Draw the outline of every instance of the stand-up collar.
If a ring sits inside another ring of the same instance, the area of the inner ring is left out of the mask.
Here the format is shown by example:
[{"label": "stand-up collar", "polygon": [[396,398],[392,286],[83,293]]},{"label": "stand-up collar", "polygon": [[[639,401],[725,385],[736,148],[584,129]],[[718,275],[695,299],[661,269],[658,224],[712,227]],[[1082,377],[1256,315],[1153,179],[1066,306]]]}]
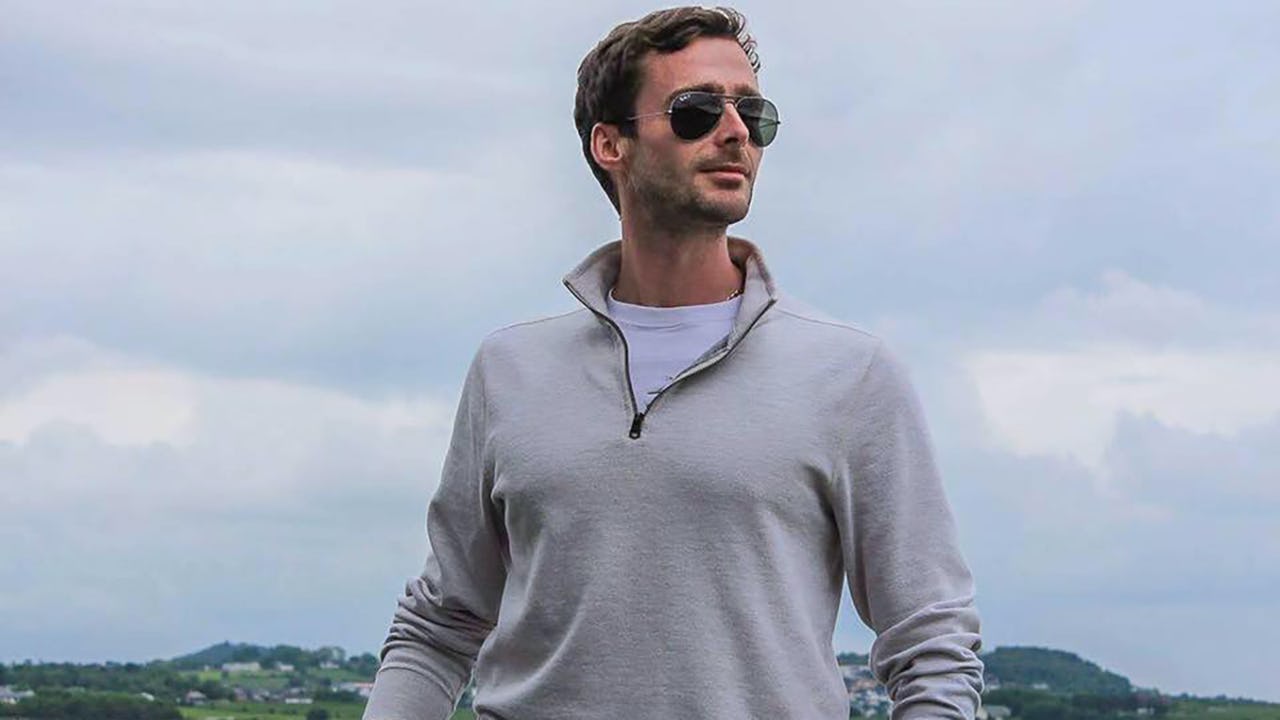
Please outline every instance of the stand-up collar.
[{"label": "stand-up collar", "polygon": [[[726,344],[731,347],[744,335],[764,311],[779,299],[777,289],[759,248],[748,239],[727,235],[728,251],[732,262],[744,271],[745,278],[741,305]],[[563,283],[578,300],[598,315],[608,317],[606,296],[616,282],[620,272],[622,240],[614,240],[599,247],[591,253],[563,278]]]}]

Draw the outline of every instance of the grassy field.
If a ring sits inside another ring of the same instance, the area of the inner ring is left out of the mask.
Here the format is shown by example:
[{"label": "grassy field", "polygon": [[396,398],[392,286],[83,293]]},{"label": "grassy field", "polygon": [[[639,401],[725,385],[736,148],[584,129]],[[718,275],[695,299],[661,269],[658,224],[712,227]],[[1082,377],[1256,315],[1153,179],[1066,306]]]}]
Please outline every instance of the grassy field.
[{"label": "grassy field", "polygon": [[224,679],[220,670],[210,670],[206,671],[187,671],[182,674],[194,677],[201,681],[238,685],[247,689],[275,690],[277,691],[285,689],[288,685],[289,673],[284,673],[269,671],[247,672],[239,672],[231,673]]},{"label": "grassy field", "polygon": [[[330,720],[360,720],[364,707],[364,703],[315,703],[308,705],[287,705],[276,703],[246,703],[220,702],[200,707],[182,707],[181,712],[187,720],[278,720],[284,718],[305,718],[308,711],[318,707],[328,709]],[[1280,720],[1280,704],[1248,703],[1206,700],[1176,701],[1165,720]],[[469,709],[458,709],[449,720],[475,720],[475,714]]]},{"label": "grassy field", "polygon": [[[181,674],[201,682],[209,681],[217,683],[238,685],[247,689],[273,690],[277,691],[285,689],[292,673],[274,671],[240,672],[231,673],[224,679],[221,670],[212,669],[205,671],[186,671]],[[366,682],[368,678],[352,672],[340,669],[320,669],[311,671],[310,676],[314,678],[327,678],[335,685],[342,682]]]},{"label": "grassy field", "polygon": [[1196,700],[1176,700],[1166,719],[1171,720],[1201,720],[1280,720],[1280,704],[1231,702],[1208,699],[1198,699]]},{"label": "grassy field", "polygon": [[181,707],[180,710],[186,720],[213,720],[217,718],[224,720],[278,720],[282,718],[305,718],[307,713],[316,708],[328,709],[330,720],[359,720],[364,708],[363,703],[321,703],[290,705],[278,703],[265,703],[220,701],[197,707]]},{"label": "grassy field", "polygon": [[[365,706],[361,703],[314,703],[307,705],[288,705],[277,703],[219,702],[197,707],[181,707],[180,710],[186,720],[280,720],[284,718],[305,718],[309,711],[316,708],[328,709],[330,720],[360,720]],[[458,709],[449,720],[474,720],[475,716],[470,709]]]}]

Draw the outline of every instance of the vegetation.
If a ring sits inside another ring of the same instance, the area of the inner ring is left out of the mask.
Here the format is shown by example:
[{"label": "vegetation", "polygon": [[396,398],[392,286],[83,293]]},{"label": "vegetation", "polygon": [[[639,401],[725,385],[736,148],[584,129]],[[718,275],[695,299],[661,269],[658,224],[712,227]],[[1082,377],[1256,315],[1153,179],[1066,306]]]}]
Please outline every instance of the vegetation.
[{"label": "vegetation", "polygon": [[1167,716],[1166,720],[1188,720],[1204,718],[1215,720],[1280,720],[1280,705],[1245,699],[1230,699],[1223,696],[1212,698],[1200,698],[1184,695],[1172,696],[1172,708]]},{"label": "vegetation", "polygon": [[35,664],[26,663],[12,666],[0,665],[0,684],[33,689],[39,693],[46,690],[73,687],[94,691],[107,691],[131,694],[146,692],[160,699],[176,699],[191,690],[198,690],[210,698],[231,697],[226,688],[214,678],[197,679],[184,676],[161,663],[142,665],[134,663],[78,664],[66,663],[51,663]]},{"label": "vegetation", "polygon": [[61,689],[50,689],[12,705],[0,704],[0,717],[44,718],[66,720],[182,720],[182,715],[175,704],[148,700],[140,696],[116,692],[73,691]]},{"label": "vegetation", "polygon": [[868,664],[869,660],[868,655],[851,652],[846,652],[837,654],[837,664],[842,665],[859,665],[864,666]]},{"label": "vegetation", "polygon": [[371,677],[377,666],[377,658],[370,653],[347,659],[344,649],[334,646],[325,646],[313,651],[289,645],[277,645],[270,648],[251,644],[223,642],[188,655],[172,659],[164,664],[179,670],[197,670],[206,666],[219,667],[226,663],[258,662],[263,669],[272,669],[281,664],[293,666],[296,670],[317,669],[323,664],[327,663],[368,670],[367,675]]},{"label": "vegetation", "polygon": [[1105,694],[1078,693],[1069,695],[1041,690],[1032,690],[1019,688],[1003,689],[984,692],[983,703],[988,706],[1001,705],[1009,707],[1014,717],[1020,720],[1098,720],[1137,715],[1142,707],[1152,717],[1161,718],[1168,715],[1172,701],[1166,696],[1143,691],[1124,694],[1109,693]]},{"label": "vegetation", "polygon": [[1069,694],[1128,695],[1135,690],[1127,678],[1105,670],[1073,653],[1046,648],[1009,646],[998,648],[981,656],[987,677],[996,677],[1002,687],[1021,687],[1030,688],[1042,683],[1052,692]]},{"label": "vegetation", "polygon": [[[0,704],[0,717],[40,720],[200,720],[233,716],[238,720],[361,720],[366,701],[356,692],[336,689],[342,681],[371,682],[377,669],[377,658],[371,654],[349,657],[339,648],[322,648],[313,652],[282,644],[271,648],[223,642],[187,656],[143,664],[133,663],[77,664],[65,663],[0,665],[0,684],[37,693],[10,705]],[[1009,707],[1014,720],[1113,720],[1143,718],[1170,720],[1209,718],[1216,720],[1280,720],[1280,706],[1238,699],[1162,695],[1156,691],[1132,688],[1127,679],[1067,652],[1037,647],[1002,647],[982,655],[991,687],[998,678],[1000,686],[984,693],[984,705]],[[867,655],[843,652],[836,657],[838,664],[866,665]],[[261,671],[223,671],[223,663],[258,662]],[[475,720],[472,708],[458,708],[449,720]],[[192,690],[204,695],[192,704],[185,703]],[[286,696],[311,702],[285,702]]]},{"label": "vegetation", "polygon": [[335,704],[287,705],[276,703],[233,702],[181,708],[182,716],[185,720],[211,720],[232,717],[239,720],[315,720],[321,711],[326,714],[326,720],[361,720],[364,708],[364,703]]}]

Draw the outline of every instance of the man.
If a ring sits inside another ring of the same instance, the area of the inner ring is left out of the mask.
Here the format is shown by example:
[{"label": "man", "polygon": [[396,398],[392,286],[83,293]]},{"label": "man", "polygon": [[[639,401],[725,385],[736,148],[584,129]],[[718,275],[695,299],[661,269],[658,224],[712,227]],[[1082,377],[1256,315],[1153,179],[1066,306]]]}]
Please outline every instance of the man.
[{"label": "man", "polygon": [[745,217],[765,148],[778,129],[776,108],[759,93],[755,49],[741,16],[729,9],[676,8],[618,26],[588,55],[580,66],[575,118],[589,165],[621,217],[621,239],[598,247],[562,280],[583,308],[498,329],[483,339],[466,376],[441,482],[428,508],[429,553],[421,576],[410,579],[396,609],[365,715],[366,720],[445,720],[474,668],[476,717],[497,720],[848,718],[848,699],[831,642],[845,580],[860,618],[877,632],[869,663],[894,700],[893,718],[973,718],[983,685],[973,581],[961,554],[920,408],[901,364],[873,335],[822,315],[779,291],[756,244],[725,234],[728,225]]}]

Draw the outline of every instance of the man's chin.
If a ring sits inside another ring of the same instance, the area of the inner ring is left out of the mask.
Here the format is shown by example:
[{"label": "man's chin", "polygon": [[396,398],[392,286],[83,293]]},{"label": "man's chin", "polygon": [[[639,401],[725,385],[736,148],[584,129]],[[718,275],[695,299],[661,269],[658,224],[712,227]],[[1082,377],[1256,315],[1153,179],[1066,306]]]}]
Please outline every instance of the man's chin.
[{"label": "man's chin", "polygon": [[699,214],[702,219],[710,223],[727,225],[738,222],[745,218],[749,209],[749,203],[739,202],[719,201],[721,202],[706,202],[701,205]]}]

